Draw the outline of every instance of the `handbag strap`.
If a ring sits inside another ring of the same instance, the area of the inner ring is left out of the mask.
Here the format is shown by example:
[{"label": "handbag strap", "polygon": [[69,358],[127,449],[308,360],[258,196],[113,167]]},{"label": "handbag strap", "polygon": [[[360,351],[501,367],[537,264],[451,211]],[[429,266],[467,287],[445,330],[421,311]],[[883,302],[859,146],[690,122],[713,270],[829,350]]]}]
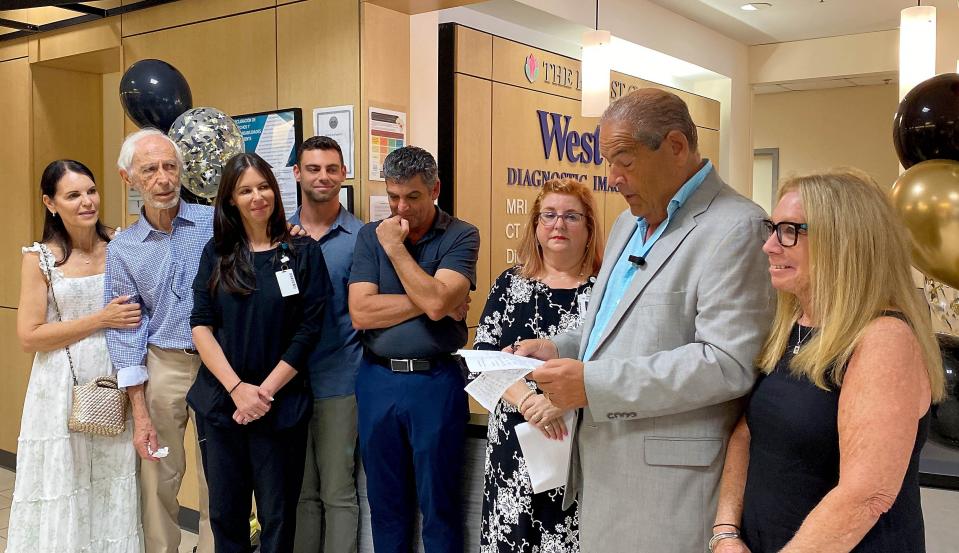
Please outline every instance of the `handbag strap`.
[{"label": "handbag strap", "polygon": [[[57,315],[57,321],[62,323],[62,316],[55,294],[53,283],[53,271],[55,264],[55,257],[46,244],[40,243],[40,268],[47,280],[48,289],[53,300],[53,304]],[[77,378],[69,346],[63,346],[66,352],[71,373],[74,385],[78,385],[78,378]]]}]

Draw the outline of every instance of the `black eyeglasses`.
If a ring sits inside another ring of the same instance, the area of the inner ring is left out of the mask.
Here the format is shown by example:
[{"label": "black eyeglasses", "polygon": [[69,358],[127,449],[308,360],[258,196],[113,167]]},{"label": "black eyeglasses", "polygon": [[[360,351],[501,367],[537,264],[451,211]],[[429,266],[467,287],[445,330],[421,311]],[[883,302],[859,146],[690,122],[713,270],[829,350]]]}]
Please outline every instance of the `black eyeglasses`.
[{"label": "black eyeglasses", "polygon": [[782,247],[793,247],[797,242],[800,234],[806,234],[809,226],[805,223],[798,223],[786,221],[775,223],[769,220],[764,220],[763,222],[766,232],[767,239],[775,232],[778,241]]},{"label": "black eyeglasses", "polygon": [[555,225],[559,218],[562,218],[568,227],[583,222],[585,216],[583,213],[575,212],[558,213],[551,211],[545,211],[538,214],[539,219],[544,226],[551,226]]}]

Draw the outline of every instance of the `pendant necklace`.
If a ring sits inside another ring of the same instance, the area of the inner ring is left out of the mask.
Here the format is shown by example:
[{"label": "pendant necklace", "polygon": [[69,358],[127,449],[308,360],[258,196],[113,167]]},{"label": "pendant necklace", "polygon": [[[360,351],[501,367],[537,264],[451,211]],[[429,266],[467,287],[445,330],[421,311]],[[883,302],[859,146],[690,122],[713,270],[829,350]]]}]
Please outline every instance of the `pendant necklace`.
[{"label": "pendant necklace", "polygon": [[[797,338],[798,336],[797,342],[792,351],[793,355],[798,354],[799,351],[804,339],[801,334],[802,326],[797,323]],[[808,332],[806,337],[806,338],[810,337]]]},{"label": "pendant necklace", "polygon": [[77,250],[74,250],[80,258],[83,263],[89,265],[91,262],[91,257],[88,255],[81,252]]},{"label": "pendant necklace", "polygon": [[[539,296],[540,286],[549,289],[548,285],[541,281],[534,281],[534,313],[533,328],[536,338],[543,338],[546,336],[541,336],[541,330],[539,325],[540,317],[538,305],[539,301]],[[577,286],[572,289],[573,293],[573,298],[568,310],[568,314],[573,314],[573,311],[577,304],[579,293],[579,288],[582,284],[577,284]],[[562,311],[560,311],[560,320],[562,320]],[[562,329],[557,329],[561,332],[562,332]]]}]

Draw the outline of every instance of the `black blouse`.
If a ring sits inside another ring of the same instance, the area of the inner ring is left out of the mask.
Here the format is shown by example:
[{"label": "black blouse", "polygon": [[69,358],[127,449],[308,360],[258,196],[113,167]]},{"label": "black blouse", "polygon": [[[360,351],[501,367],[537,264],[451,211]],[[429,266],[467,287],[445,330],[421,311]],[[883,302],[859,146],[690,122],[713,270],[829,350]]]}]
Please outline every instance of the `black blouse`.
[{"label": "black blouse", "polygon": [[[817,387],[807,378],[793,375],[789,367],[794,344],[799,342],[800,335],[812,337],[816,329],[795,324],[789,345],[774,370],[758,379],[746,408],[746,417],[751,436],[742,521],[742,537],[752,553],[772,553],[780,551],[798,530],[805,518],[838,483],[840,458],[838,426],[838,409],[840,389],[826,391]],[[928,412],[917,422],[917,432],[908,468],[898,495],[889,511],[883,514],[852,552],[857,553],[920,553],[925,551],[923,522],[918,477],[919,456],[927,436],[930,417]]]},{"label": "black blouse", "polygon": [[[308,382],[307,360],[320,335],[324,308],[330,289],[329,277],[319,242],[306,237],[296,237],[290,249],[275,248],[271,250],[251,253],[256,287],[250,295],[231,294],[218,287],[214,293],[210,293],[209,282],[213,270],[220,260],[214,249],[212,239],[204,249],[193,285],[194,305],[190,321],[191,327],[209,326],[232,368],[243,381],[257,385],[263,382],[281,359],[300,372],[277,393],[270,411],[262,418],[248,425],[252,429],[266,430],[288,428],[305,420],[311,413],[312,398]],[[187,396],[188,403],[199,414],[215,424],[226,426],[237,424],[231,419],[236,408],[228,392],[205,365],[201,365],[197,378]],[[294,273],[300,293],[283,298],[275,274],[282,268],[281,258],[284,250],[291,260],[286,264]]]}]

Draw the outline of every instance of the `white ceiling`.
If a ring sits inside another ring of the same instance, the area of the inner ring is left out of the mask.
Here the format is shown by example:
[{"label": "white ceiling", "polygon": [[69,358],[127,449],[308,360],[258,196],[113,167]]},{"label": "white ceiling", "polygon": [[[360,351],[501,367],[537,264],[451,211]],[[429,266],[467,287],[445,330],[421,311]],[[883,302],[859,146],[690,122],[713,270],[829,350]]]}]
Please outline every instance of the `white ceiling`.
[{"label": "white ceiling", "polygon": [[[773,6],[759,11],[743,11],[739,7],[749,0],[651,0],[652,2],[741,42],[750,45],[792,41],[894,29],[898,28],[900,12],[905,7],[916,5],[916,1],[904,0],[765,0]],[[939,9],[957,10],[957,0],[923,0],[921,4],[935,6]]]}]

